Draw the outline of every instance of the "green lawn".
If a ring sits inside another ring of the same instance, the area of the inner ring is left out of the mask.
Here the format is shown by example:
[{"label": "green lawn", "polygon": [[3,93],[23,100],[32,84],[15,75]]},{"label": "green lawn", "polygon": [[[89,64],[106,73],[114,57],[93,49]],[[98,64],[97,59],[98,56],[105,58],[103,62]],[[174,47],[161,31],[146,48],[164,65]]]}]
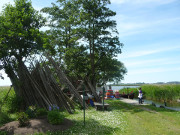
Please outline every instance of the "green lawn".
[{"label": "green lawn", "polygon": [[[153,107],[154,106],[135,106],[124,103],[118,100],[107,100],[106,102],[110,104],[108,111],[97,111],[93,108],[92,107],[87,110],[86,111],[86,124],[84,127],[83,118],[83,110],[81,110],[77,109],[75,113],[76,114],[67,114],[66,117],[74,122],[74,126],[71,128],[63,132],[58,132],[54,133],[48,132],[45,134],[54,135],[60,135],[58,134],[67,135],[71,134],[76,135],[106,135],[104,134],[111,135],[180,135],[180,112],[173,111],[165,109]],[[7,87],[5,91],[0,89],[0,102],[6,94],[8,90],[8,88]],[[15,114],[11,114],[9,115],[11,119],[12,120],[16,119],[16,115]],[[3,112],[7,114],[6,109],[6,105],[2,106],[4,107]],[[42,133],[39,133],[35,135],[39,135]],[[0,125],[4,124],[0,122]]]},{"label": "green lawn", "polygon": [[126,135],[168,135],[179,135],[180,133],[180,112],[172,111],[165,109],[157,108],[149,106],[136,106],[128,105],[124,103],[118,103],[117,102],[113,103],[113,107],[114,106],[118,105],[121,109],[124,114],[126,118],[127,126],[124,133],[121,134]]},{"label": "green lawn", "polygon": [[104,112],[102,111],[97,111],[96,112],[94,108],[87,110],[86,111],[86,125],[84,128],[83,123],[83,111],[78,110],[76,114],[70,115],[66,118],[68,118],[74,121],[75,125],[70,129],[64,132],[59,132],[55,134],[70,134],[72,133],[76,135],[83,134],[87,134],[94,135],[92,134],[102,135],[106,134],[111,135],[179,135],[180,133],[180,112],[172,111],[164,109],[157,108],[150,106],[134,106],[115,100],[111,101],[107,101],[110,105],[111,106],[109,110]]}]

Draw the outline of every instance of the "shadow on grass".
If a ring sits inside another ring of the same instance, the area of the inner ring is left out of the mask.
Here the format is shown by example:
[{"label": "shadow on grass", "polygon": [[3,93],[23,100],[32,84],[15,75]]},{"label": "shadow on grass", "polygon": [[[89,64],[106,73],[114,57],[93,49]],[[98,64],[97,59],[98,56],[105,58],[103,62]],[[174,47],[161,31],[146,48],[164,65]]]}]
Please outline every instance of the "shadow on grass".
[{"label": "shadow on grass", "polygon": [[50,135],[67,135],[71,134],[75,135],[88,134],[92,135],[96,134],[99,135],[109,134],[113,134],[114,131],[115,133],[117,129],[118,131],[121,129],[114,128],[107,126],[104,124],[103,125],[97,121],[93,119],[88,119],[87,121],[86,119],[85,126],[84,125],[84,121],[82,120],[75,120],[74,122],[74,126],[71,128],[65,131],[52,132],[48,132],[45,134]]}]

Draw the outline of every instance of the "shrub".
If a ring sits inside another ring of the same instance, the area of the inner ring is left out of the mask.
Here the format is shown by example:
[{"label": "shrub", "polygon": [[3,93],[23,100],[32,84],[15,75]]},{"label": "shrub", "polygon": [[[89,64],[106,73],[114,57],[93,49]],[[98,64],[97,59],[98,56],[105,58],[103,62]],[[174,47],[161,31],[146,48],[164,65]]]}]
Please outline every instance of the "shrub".
[{"label": "shrub", "polygon": [[26,114],[28,114],[29,118],[35,118],[36,116],[37,111],[37,107],[35,106],[29,106],[27,110],[26,109]]},{"label": "shrub", "polygon": [[14,91],[10,92],[10,93],[8,97],[7,102],[6,104],[8,108],[11,113],[18,112],[20,109],[22,102],[23,104],[23,99],[20,97],[16,96]]},{"label": "shrub", "polygon": [[3,124],[7,123],[7,122],[11,121],[11,120],[8,114],[6,113],[0,112],[0,125]]},{"label": "shrub", "polygon": [[36,115],[39,116],[43,116],[47,115],[47,110],[44,108],[41,108],[37,109]]},{"label": "shrub", "polygon": [[0,131],[0,135],[7,135],[9,134],[5,131]]},{"label": "shrub", "polygon": [[18,112],[18,117],[19,125],[20,127],[27,126],[29,124],[29,120],[28,115],[24,112],[20,112],[19,114]]},{"label": "shrub", "polygon": [[65,117],[61,112],[54,110],[50,111],[48,113],[48,119],[49,123],[54,124],[52,125],[57,125],[62,123],[64,121],[64,117]]}]

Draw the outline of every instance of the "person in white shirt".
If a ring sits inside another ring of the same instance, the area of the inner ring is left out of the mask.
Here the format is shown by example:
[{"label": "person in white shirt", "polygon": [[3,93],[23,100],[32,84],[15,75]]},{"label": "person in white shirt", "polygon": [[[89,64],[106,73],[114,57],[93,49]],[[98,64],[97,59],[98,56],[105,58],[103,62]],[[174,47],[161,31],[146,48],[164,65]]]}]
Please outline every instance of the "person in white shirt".
[{"label": "person in white shirt", "polygon": [[143,95],[142,90],[140,87],[138,91],[139,91],[138,99],[139,97],[139,104],[142,104],[142,99]]}]

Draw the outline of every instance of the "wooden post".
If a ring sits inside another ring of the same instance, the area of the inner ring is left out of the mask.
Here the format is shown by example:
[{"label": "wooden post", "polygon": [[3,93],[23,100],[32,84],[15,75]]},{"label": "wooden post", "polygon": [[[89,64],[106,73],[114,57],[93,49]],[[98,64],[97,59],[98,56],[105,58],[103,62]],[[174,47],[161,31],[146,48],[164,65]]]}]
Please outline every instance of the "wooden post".
[{"label": "wooden post", "polygon": [[[84,128],[85,126],[85,87],[83,87],[83,106],[84,118]],[[84,86],[84,85],[83,84],[83,86]]]},{"label": "wooden post", "polygon": [[103,112],[104,110],[104,99],[105,87],[103,85]]}]

